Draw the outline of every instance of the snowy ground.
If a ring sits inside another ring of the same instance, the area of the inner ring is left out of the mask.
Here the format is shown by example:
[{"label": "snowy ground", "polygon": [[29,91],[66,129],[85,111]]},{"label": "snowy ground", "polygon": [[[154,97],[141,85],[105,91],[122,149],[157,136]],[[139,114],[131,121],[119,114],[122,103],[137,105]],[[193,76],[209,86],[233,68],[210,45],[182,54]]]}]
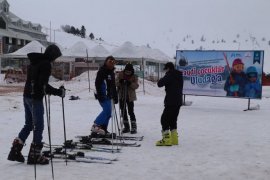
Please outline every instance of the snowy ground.
[{"label": "snowy ground", "polygon": [[[264,88],[264,96],[261,101],[251,100],[252,106],[259,104],[261,110],[243,112],[247,107],[247,100],[238,99],[188,96],[186,100],[194,102],[191,106],[181,107],[178,124],[180,135],[180,145],[171,147],[155,147],[155,141],[160,139],[160,118],[163,108],[163,90],[156,88],[153,83],[146,82],[146,96],[139,88],[138,99],[135,105],[135,111],[137,116],[139,135],[145,135],[141,148],[124,148],[120,154],[97,153],[90,153],[95,156],[118,157],[120,160],[111,165],[76,163],[69,163],[67,167],[62,163],[54,163],[55,180],[70,179],[78,179],[82,180],[91,179],[108,180],[106,179],[119,180],[134,179],[177,180],[181,179],[186,180],[225,180],[229,179],[236,180],[266,180],[270,179],[270,132],[269,110],[270,104],[270,87]],[[0,169],[1,179],[10,179],[25,180],[34,179],[34,167],[22,163],[10,162],[6,160],[12,141],[24,124],[24,111],[22,103],[22,93],[0,94],[0,112],[1,116],[0,133],[1,148],[0,153]],[[67,134],[67,139],[72,139],[77,135],[87,135],[96,116],[100,112],[100,108],[93,96],[93,90],[89,95],[87,82],[82,77],[80,81],[76,80],[64,83],[69,90],[65,101]],[[60,98],[51,96],[51,104],[52,138],[53,144],[60,144],[63,140],[63,130]],[[37,179],[46,180],[51,179],[51,166],[37,166]],[[32,137],[31,135],[22,153],[27,155]],[[79,101],[71,101],[67,100],[69,95],[81,96]],[[43,140],[48,142],[46,127]],[[64,82],[54,82],[53,85],[58,86]]]}]

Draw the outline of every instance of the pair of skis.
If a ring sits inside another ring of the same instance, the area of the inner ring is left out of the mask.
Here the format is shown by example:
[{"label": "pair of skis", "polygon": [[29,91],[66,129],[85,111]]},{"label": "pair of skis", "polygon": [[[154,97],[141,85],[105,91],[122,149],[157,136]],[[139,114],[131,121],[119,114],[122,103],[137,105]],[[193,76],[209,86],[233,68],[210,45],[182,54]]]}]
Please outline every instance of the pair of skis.
[{"label": "pair of skis", "polygon": [[[53,148],[60,148],[67,149],[72,151],[76,151],[80,150],[87,151],[99,152],[110,153],[120,153],[121,151],[121,149],[115,149],[103,147],[93,147],[92,144],[85,144],[78,142],[74,142],[71,140],[69,140],[68,143],[64,143],[64,145],[52,145]],[[45,143],[44,142],[44,147],[47,148],[49,148],[49,144]]]},{"label": "pair of skis", "polygon": [[76,138],[80,139],[87,138],[98,139],[102,138],[111,139],[122,140],[137,141],[143,141],[144,137],[145,136],[117,136],[116,134],[110,135],[104,135],[94,134],[93,136],[93,134],[89,136],[76,136]]},{"label": "pair of skis", "polygon": [[[128,140],[138,141],[142,141],[143,139],[143,137],[130,137],[127,139],[127,137],[124,139],[121,137],[122,139],[119,141],[121,142],[114,142],[111,140],[107,138],[94,138],[90,136],[77,136],[77,137],[82,144],[86,144],[101,145],[113,145],[117,146],[132,147],[140,147],[141,145],[142,144],[137,144],[137,142],[132,143],[126,142],[121,141],[122,140]],[[112,136],[111,139],[114,139]],[[117,139],[117,135],[115,138]]]},{"label": "pair of skis", "polygon": [[[67,159],[67,161],[74,162],[92,163],[110,164],[111,164],[115,161],[119,161],[118,160],[117,158],[108,158],[92,156],[88,156],[83,152],[79,151],[75,153],[73,153],[67,152],[67,155],[63,148],[55,148],[51,155],[50,151],[44,151],[43,154],[44,156],[56,159],[59,161],[53,161],[56,162],[65,162]],[[63,161],[64,159],[65,161]]]}]

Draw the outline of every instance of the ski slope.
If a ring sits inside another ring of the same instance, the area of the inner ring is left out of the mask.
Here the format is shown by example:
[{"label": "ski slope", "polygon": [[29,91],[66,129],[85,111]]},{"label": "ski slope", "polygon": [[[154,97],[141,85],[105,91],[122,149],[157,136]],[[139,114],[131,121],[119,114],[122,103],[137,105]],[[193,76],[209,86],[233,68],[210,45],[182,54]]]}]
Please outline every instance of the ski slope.
[{"label": "ski slope", "polygon": [[[82,180],[94,179],[105,180],[132,180],[136,179],[175,180],[229,180],[268,180],[270,176],[270,132],[269,110],[270,104],[270,87],[264,87],[262,100],[251,100],[251,106],[260,105],[260,110],[243,112],[247,107],[247,100],[239,99],[225,98],[186,96],[187,100],[193,102],[191,106],[185,106],[181,108],[178,123],[180,138],[180,145],[171,147],[156,147],[155,142],[161,138],[160,118],[163,108],[163,102],[164,94],[163,89],[159,89],[152,83],[146,81],[146,95],[142,90],[142,83],[138,92],[138,100],[135,104],[135,111],[138,123],[138,135],[144,135],[145,137],[141,147],[137,148],[126,147],[122,149],[122,153],[116,154],[89,152],[88,155],[107,157],[116,157],[120,160],[109,165],[70,162],[67,167],[64,163],[54,163],[55,180],[62,180],[66,179],[73,180],[77,179]],[[0,95],[0,111],[1,117],[0,130],[1,134],[0,139],[1,144],[0,153],[0,169],[1,179],[29,180],[34,179],[34,167],[21,163],[6,161],[12,141],[24,124],[24,112],[21,92]],[[82,76],[68,82],[51,82],[53,86],[57,87],[64,84],[68,90],[65,103],[67,139],[72,139],[77,135],[89,135],[91,125],[101,109],[93,94],[93,89],[89,94],[87,77],[84,73]],[[51,112],[52,144],[59,144],[63,142],[63,127],[61,98],[51,96]],[[37,165],[37,180],[51,180],[51,165],[43,166]],[[32,138],[31,133],[22,154],[27,155]],[[80,96],[81,100],[73,101],[68,100],[70,95]],[[44,141],[48,143],[47,127],[45,122]],[[95,74],[91,74],[91,87],[94,87],[94,78]]]}]

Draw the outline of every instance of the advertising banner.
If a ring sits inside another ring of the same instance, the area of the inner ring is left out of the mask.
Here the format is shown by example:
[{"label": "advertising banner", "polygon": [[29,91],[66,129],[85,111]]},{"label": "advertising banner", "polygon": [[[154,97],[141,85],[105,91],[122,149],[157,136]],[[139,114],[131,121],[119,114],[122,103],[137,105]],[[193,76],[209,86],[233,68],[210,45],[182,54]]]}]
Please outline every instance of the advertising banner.
[{"label": "advertising banner", "polygon": [[261,99],[262,95],[262,79],[263,69],[264,51],[184,51],[178,50],[176,53],[176,69],[183,71],[184,85],[183,93],[189,95],[215,96],[220,97],[235,97],[242,98]]}]

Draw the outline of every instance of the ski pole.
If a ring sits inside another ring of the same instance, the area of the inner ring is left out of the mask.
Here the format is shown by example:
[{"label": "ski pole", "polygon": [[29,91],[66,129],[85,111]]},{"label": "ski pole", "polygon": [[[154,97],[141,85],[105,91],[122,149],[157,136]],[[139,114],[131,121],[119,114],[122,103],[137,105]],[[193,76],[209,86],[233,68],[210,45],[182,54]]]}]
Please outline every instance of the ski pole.
[{"label": "ski pole", "polygon": [[[117,133],[117,129],[118,127],[118,132],[120,137],[120,131],[118,123],[116,109],[115,110],[115,105],[113,102],[112,106],[113,110],[112,108],[113,114],[113,121],[115,122],[114,126],[115,130],[114,128],[115,133],[115,137],[117,146],[116,146],[118,150],[119,148],[119,147],[117,143],[118,141],[116,131]],[[121,141],[120,139],[119,143]]]},{"label": "ski pole", "polygon": [[[64,142],[66,142],[66,132],[65,119],[64,104],[64,97],[62,97],[62,106],[63,120],[64,135]],[[67,148],[65,145],[65,155],[66,167],[67,165]]]},{"label": "ski pole", "polygon": [[50,118],[50,96],[48,96],[48,102],[47,100],[47,96],[45,93],[45,101],[46,115],[47,119],[48,135],[49,141],[50,155],[51,167],[52,175],[52,179],[54,180],[54,172],[53,161],[52,152],[51,137],[51,133]]},{"label": "ski pole", "polygon": [[88,79],[89,89],[89,93],[91,88],[90,85],[90,76],[89,71],[90,69],[88,59],[88,49],[86,49],[87,61],[88,75]]},{"label": "ski pole", "polygon": [[111,100],[111,118],[112,130],[111,134],[112,138],[111,145],[112,143],[112,154],[114,150],[114,141],[113,137],[114,125],[114,117],[113,119],[114,115],[113,117],[114,113],[113,108],[114,101],[112,97]]},{"label": "ski pole", "polygon": [[[37,179],[36,163],[36,157],[35,159],[36,155],[36,145],[34,141],[35,139],[35,123],[34,108],[34,101],[32,97],[32,108],[31,110],[32,118],[33,123],[32,121],[33,135],[33,142],[31,143],[34,143],[34,160],[35,158],[34,167],[34,174],[35,180]],[[31,80],[31,84],[32,88],[31,93],[32,96],[34,95],[34,82],[35,81]]]}]

